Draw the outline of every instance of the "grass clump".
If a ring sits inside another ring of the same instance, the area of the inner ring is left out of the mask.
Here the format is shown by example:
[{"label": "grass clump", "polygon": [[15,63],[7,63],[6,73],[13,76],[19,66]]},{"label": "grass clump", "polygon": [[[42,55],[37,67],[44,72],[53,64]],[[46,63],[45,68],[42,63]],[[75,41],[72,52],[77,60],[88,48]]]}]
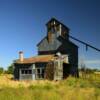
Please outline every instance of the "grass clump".
[{"label": "grass clump", "polygon": [[43,85],[40,85],[42,84],[36,85],[31,84],[28,88],[33,90],[37,90],[35,89],[39,90],[37,89],[42,90],[51,90],[55,87],[54,86],[48,83],[47,83]]}]

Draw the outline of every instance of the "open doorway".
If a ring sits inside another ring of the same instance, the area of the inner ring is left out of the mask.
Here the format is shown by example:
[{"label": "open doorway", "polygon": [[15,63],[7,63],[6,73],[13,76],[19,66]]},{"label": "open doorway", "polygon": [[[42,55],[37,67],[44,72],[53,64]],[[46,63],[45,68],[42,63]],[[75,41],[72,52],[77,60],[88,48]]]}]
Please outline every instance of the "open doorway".
[{"label": "open doorway", "polygon": [[70,64],[63,63],[63,79],[66,79],[70,74],[70,67],[71,69]]}]

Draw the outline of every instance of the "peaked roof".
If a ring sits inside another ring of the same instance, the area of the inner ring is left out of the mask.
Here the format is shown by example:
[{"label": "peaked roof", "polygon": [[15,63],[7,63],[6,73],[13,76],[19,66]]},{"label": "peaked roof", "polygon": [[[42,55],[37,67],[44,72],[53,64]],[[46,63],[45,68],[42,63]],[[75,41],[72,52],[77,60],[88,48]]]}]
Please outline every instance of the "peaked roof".
[{"label": "peaked roof", "polygon": [[37,45],[38,47],[40,44],[41,43],[46,39],[44,38],[48,38],[47,37],[46,35]]},{"label": "peaked roof", "polygon": [[46,24],[47,26],[50,22],[55,21],[63,26],[67,29],[70,30],[67,26],[62,23],[55,18],[54,17],[50,19]]},{"label": "peaked roof", "polygon": [[[64,26],[66,29],[71,30],[69,28],[59,21],[58,20],[57,21],[54,17],[50,19],[46,24],[47,26],[50,22],[55,21],[60,24]],[[40,44],[41,43],[48,37],[46,36],[36,45],[39,46]]]}]

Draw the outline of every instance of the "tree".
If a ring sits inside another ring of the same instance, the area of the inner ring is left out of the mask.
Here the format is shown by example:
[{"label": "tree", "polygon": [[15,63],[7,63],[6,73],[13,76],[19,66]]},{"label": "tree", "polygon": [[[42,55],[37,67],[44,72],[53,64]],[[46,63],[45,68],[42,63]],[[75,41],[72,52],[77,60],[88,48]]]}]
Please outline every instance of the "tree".
[{"label": "tree", "polygon": [[12,63],[8,68],[7,71],[8,74],[13,74],[14,67]]},{"label": "tree", "polygon": [[4,71],[3,67],[0,67],[0,73],[1,75]]}]

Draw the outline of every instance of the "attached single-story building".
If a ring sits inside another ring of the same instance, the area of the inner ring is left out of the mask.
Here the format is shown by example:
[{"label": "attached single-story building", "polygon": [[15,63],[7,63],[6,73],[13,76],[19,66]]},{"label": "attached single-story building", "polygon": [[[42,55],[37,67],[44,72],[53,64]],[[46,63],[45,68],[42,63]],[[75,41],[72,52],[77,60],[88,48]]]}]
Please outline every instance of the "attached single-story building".
[{"label": "attached single-story building", "polygon": [[[69,67],[68,58],[66,55],[41,55],[34,57],[28,58],[24,58],[23,56],[23,52],[19,52],[19,57],[21,57],[17,60],[15,60],[14,65],[15,66],[14,69],[14,75],[15,77],[13,78],[20,80],[28,80],[32,79],[30,80],[41,79],[57,80],[60,80],[68,76],[69,73],[68,68]],[[64,70],[65,72],[66,67],[67,68],[66,73],[64,72],[65,73],[64,75],[63,72]],[[53,72],[48,72],[51,71]]]},{"label": "attached single-story building", "polygon": [[39,42],[37,46],[38,48],[38,55],[34,57],[26,58],[24,58],[23,53],[24,52],[19,52],[19,59],[15,60],[14,63],[14,78],[20,80],[24,80],[22,79],[28,80],[33,79],[31,80],[40,79],[45,79],[56,80],[60,80],[65,78],[71,75],[78,77],[78,46],[73,43],[69,40],[69,28],[67,27],[63,24],[57,20],[53,18],[46,24],[47,28],[47,35]]}]

